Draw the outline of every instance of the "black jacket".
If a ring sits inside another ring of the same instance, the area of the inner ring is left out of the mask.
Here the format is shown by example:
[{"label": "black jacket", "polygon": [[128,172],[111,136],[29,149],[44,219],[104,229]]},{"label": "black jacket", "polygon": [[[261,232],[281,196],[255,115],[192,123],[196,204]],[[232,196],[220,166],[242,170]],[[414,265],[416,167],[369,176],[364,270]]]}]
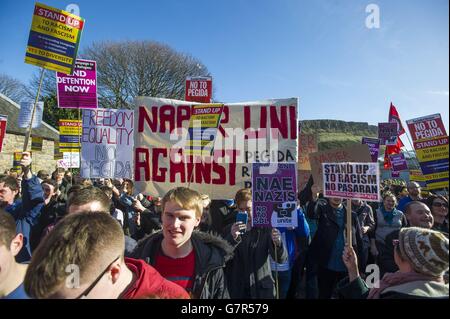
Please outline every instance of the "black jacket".
[{"label": "black jacket", "polygon": [[[224,272],[225,263],[231,258],[233,249],[226,241],[219,237],[211,234],[198,231],[193,231],[191,238],[195,253],[195,277],[192,292],[192,297],[196,299],[228,299],[229,295],[225,279]],[[139,242],[131,257],[145,260],[149,264],[154,266],[157,254],[160,250],[161,244],[163,237],[162,230],[146,237]]]},{"label": "black jacket", "polygon": [[[318,219],[318,227],[309,249],[310,256],[316,261],[318,265],[324,268],[327,268],[334,244],[339,232],[339,228],[334,210],[328,202],[321,199],[318,202],[314,211],[314,216],[310,216],[308,217]],[[363,253],[363,244],[360,225],[356,213],[352,212],[352,245],[358,257],[358,260],[361,260]],[[344,216],[344,223],[347,224],[347,213]]]},{"label": "black jacket", "polygon": [[272,228],[253,228],[249,231],[238,237],[237,241],[234,241],[231,235],[231,225],[225,229],[224,236],[235,248],[233,259],[227,264],[226,271],[229,292],[231,298],[273,299],[275,296],[275,287],[272,275],[269,255],[279,263],[286,262],[288,257],[286,249],[282,244],[275,249],[271,234]]}]

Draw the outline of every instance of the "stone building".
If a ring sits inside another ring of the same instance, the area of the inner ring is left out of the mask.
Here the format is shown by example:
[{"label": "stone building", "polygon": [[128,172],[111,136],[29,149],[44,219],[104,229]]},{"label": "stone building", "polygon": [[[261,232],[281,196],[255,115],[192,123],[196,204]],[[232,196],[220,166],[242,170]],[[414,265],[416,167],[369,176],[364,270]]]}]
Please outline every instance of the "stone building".
[{"label": "stone building", "polygon": [[[18,127],[18,118],[20,109],[19,105],[4,95],[0,93],[0,114],[8,116],[6,131],[6,135],[3,142],[3,147],[0,153],[0,173],[3,173],[7,169],[11,168],[13,164],[13,160],[14,152],[22,151],[26,133],[26,129]],[[59,132],[44,121],[40,127],[32,130],[32,135],[42,137],[43,139],[43,144],[42,151],[33,151],[33,171],[36,172],[42,169],[52,172],[56,166],[56,160],[54,160],[54,141],[59,141]],[[31,138],[30,138],[27,150],[31,150]]]}]

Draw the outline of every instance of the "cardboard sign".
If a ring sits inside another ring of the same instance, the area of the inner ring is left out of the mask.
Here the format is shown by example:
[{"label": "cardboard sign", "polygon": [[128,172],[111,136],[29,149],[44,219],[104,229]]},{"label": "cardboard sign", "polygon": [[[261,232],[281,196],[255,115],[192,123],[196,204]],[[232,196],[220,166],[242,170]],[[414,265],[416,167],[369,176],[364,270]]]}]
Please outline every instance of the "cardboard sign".
[{"label": "cardboard sign", "polygon": [[311,153],[310,156],[310,160],[314,182],[314,184],[319,185],[321,188],[323,184],[322,173],[322,163],[328,163],[351,162],[371,162],[372,158],[370,154],[369,148],[367,145],[359,144],[353,146],[339,149],[329,150],[321,152]]},{"label": "cardboard sign", "polygon": [[399,178],[400,176],[400,171],[396,171],[392,170],[391,173],[391,177],[394,178]]},{"label": "cardboard sign", "polygon": [[188,186],[215,199],[233,198],[238,190],[247,187],[251,187],[251,162],[267,162],[297,162],[297,98],[225,104],[215,140],[212,156],[204,158],[185,154],[185,149],[192,109],[197,103],[145,97],[138,97],[135,101],[135,129],[134,178],[137,191],[149,194],[164,194],[169,190],[178,186]]},{"label": "cardboard sign", "polygon": [[132,179],[133,138],[134,120],[134,114],[133,110],[116,109],[97,109],[95,110],[83,110],[81,139],[82,143],[81,176],[85,178],[127,178]]},{"label": "cardboard sign", "polygon": [[435,114],[426,116],[409,120],[406,121],[410,134],[412,138],[413,142],[425,140],[432,139],[440,137],[445,137],[447,134],[440,114]]},{"label": "cardboard sign", "polygon": [[191,155],[210,156],[212,153],[215,139],[220,121],[223,111],[223,104],[202,104],[192,106],[192,112],[189,125],[188,134],[186,141],[185,154]]},{"label": "cardboard sign", "polygon": [[376,138],[363,137],[362,140],[362,144],[365,144],[369,146],[370,153],[372,158],[372,162],[377,162],[378,160],[379,151],[380,147],[380,140]]},{"label": "cardboard sign", "polygon": [[43,143],[43,138],[41,137],[36,136],[32,136],[32,141],[31,150],[34,151],[42,151]]},{"label": "cardboard sign", "polygon": [[398,135],[398,128],[397,123],[391,122],[387,123],[378,123],[378,136],[381,143],[381,145],[396,145],[397,143]]},{"label": "cardboard sign", "polygon": [[389,155],[389,157],[392,167],[392,171],[398,172],[406,170],[408,170],[407,162],[405,157],[403,153],[399,153],[401,154],[393,154]]},{"label": "cardboard sign", "polygon": [[297,173],[297,188],[299,192],[303,190],[307,184],[312,173],[310,170],[298,170]]},{"label": "cardboard sign", "polygon": [[187,101],[203,103],[211,103],[212,93],[212,77],[188,77],[186,80],[185,96],[185,100]]},{"label": "cardboard sign", "polygon": [[67,75],[58,71],[56,74],[57,86],[57,99],[58,107],[63,108],[86,108],[93,109],[97,108],[98,101],[97,100],[97,90],[96,65],[95,61],[77,59],[75,64],[75,68],[72,75]]},{"label": "cardboard sign", "polygon": [[2,150],[4,138],[6,135],[7,120],[7,116],[5,115],[0,115],[0,153]]},{"label": "cardboard sign", "polygon": [[[28,101],[24,101],[20,103],[20,108],[18,120],[18,126],[21,128],[27,128],[29,127],[32,115],[33,108],[34,106],[34,102]],[[42,124],[43,110],[44,106],[44,102],[38,102],[36,105],[35,115],[34,113],[32,128],[37,128],[41,126]]]},{"label": "cardboard sign", "polygon": [[25,63],[27,63],[67,74],[72,74],[84,23],[84,19],[70,13],[37,2],[35,5],[31,28],[26,52]]},{"label": "cardboard sign", "polygon": [[322,163],[324,185],[323,183],[324,196],[330,198],[360,199],[370,201],[380,201],[380,196],[379,188],[380,182],[378,163]]},{"label": "cardboard sign", "polygon": [[63,161],[65,164],[66,168],[79,168],[80,166],[80,153],[78,152],[64,152],[63,155]]},{"label": "cardboard sign", "polygon": [[270,164],[253,163],[252,170],[252,225],[263,227],[297,227],[298,223],[297,216],[297,196],[296,167],[295,163],[272,164],[275,166],[275,170],[267,169]]},{"label": "cardboard sign", "polygon": [[311,167],[309,157],[310,153],[318,152],[318,134],[299,134],[298,151],[298,170],[311,170]]},{"label": "cardboard sign", "polygon": [[414,141],[413,143],[422,172],[426,179],[428,189],[448,188],[449,178],[449,140],[448,135],[444,137],[440,137],[418,141]]}]

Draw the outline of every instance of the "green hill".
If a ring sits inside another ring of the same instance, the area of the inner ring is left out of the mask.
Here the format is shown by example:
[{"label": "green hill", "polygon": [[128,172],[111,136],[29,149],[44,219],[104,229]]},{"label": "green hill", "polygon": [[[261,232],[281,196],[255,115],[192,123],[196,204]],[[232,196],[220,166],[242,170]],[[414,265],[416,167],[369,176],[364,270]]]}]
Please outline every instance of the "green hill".
[{"label": "green hill", "polygon": [[365,122],[348,122],[337,120],[305,120],[301,122],[302,132],[308,134],[313,134],[315,133],[319,135],[319,151],[344,147],[354,144],[360,144],[363,137],[378,137],[378,130],[377,126],[371,125]]}]

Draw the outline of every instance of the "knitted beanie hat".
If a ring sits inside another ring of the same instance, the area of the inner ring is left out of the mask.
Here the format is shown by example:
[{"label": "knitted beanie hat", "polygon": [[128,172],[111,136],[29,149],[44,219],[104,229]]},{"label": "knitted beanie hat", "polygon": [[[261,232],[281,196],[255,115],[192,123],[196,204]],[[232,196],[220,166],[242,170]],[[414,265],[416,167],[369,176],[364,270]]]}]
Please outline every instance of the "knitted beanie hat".
[{"label": "knitted beanie hat", "polygon": [[441,233],[430,229],[415,227],[408,227],[400,230],[399,237],[399,246],[402,257],[406,257],[416,271],[423,274],[438,277],[442,275],[445,271],[449,269],[449,240]]}]

